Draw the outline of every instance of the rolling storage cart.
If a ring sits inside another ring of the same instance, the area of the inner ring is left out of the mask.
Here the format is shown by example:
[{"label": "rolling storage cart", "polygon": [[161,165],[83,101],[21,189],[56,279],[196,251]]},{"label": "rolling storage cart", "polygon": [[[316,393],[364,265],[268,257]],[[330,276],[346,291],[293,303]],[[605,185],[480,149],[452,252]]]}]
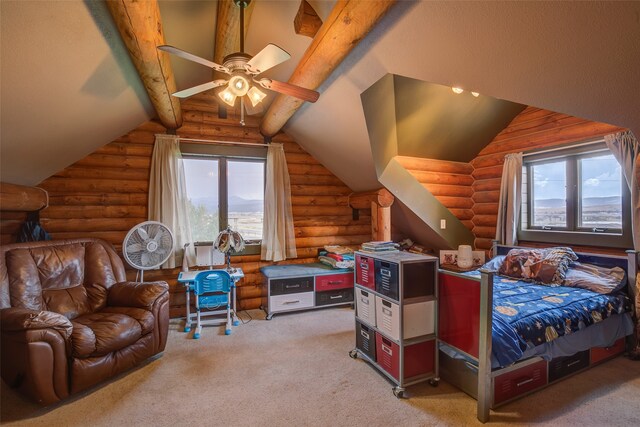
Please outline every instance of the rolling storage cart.
[{"label": "rolling storage cart", "polygon": [[406,387],[426,380],[433,386],[437,386],[439,379],[439,369],[437,345],[437,283],[438,259],[434,257],[403,252],[382,253],[356,252],[355,292],[356,304],[356,347],[349,352],[350,357],[355,358],[360,357],[368,362],[395,384],[392,391],[396,397],[402,398]]}]

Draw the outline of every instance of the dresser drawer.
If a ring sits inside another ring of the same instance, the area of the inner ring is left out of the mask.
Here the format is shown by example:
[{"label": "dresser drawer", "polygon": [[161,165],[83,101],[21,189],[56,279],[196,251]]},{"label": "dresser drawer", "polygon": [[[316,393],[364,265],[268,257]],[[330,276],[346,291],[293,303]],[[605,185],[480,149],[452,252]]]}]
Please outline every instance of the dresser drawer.
[{"label": "dresser drawer", "polygon": [[314,279],[312,275],[307,277],[288,278],[280,279],[272,279],[270,282],[270,292],[272,296],[305,292],[312,292],[314,289]]},{"label": "dresser drawer", "polygon": [[356,283],[362,286],[375,290],[375,283],[374,262],[374,258],[357,254],[355,258],[356,264],[355,271],[356,269]]},{"label": "dresser drawer", "polygon": [[314,306],[314,292],[303,292],[305,293],[289,294],[274,296],[270,298],[269,312],[274,312],[290,310],[312,307]]},{"label": "dresser drawer", "polygon": [[591,355],[591,365],[605,360],[615,356],[623,352],[625,348],[625,338],[620,338],[610,347],[594,347],[590,349]]},{"label": "dresser drawer", "polygon": [[356,298],[356,314],[357,318],[373,326],[377,325],[376,324],[376,305],[375,295],[360,288],[355,289]]},{"label": "dresser drawer", "polygon": [[320,306],[334,304],[353,302],[354,298],[354,288],[349,288],[347,289],[341,289],[330,291],[324,291],[316,293],[316,306]]},{"label": "dresser drawer", "polygon": [[349,288],[353,288],[354,278],[353,273],[341,273],[343,274],[327,275],[322,275],[316,276],[315,291],[327,291],[339,289]]}]

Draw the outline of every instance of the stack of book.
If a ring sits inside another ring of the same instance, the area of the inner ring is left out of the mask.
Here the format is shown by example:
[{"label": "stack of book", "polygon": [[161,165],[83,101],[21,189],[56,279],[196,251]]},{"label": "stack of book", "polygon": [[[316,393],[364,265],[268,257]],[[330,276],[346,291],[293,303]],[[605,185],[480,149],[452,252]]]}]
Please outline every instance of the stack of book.
[{"label": "stack of book", "polygon": [[361,245],[361,250],[367,252],[377,253],[388,252],[398,252],[398,245],[391,241],[372,241],[370,242],[366,242]]}]

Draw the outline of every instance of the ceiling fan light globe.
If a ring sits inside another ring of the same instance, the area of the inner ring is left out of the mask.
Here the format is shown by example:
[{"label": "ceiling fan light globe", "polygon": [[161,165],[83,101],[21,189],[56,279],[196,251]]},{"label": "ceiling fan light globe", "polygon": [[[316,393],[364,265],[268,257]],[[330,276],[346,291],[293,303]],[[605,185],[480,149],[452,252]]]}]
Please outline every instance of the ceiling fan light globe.
[{"label": "ceiling fan light globe", "polygon": [[238,96],[244,96],[249,91],[250,85],[246,78],[239,75],[237,75],[232,77],[229,81],[227,90],[229,90],[233,95]]},{"label": "ceiling fan light globe", "polygon": [[231,91],[229,87],[227,87],[222,91],[218,93],[219,98],[228,105],[232,107],[234,107],[236,98],[237,96]]},{"label": "ceiling fan light globe", "polygon": [[258,88],[254,86],[248,92],[248,96],[251,103],[253,107],[255,107],[266,97],[266,93],[262,92]]}]

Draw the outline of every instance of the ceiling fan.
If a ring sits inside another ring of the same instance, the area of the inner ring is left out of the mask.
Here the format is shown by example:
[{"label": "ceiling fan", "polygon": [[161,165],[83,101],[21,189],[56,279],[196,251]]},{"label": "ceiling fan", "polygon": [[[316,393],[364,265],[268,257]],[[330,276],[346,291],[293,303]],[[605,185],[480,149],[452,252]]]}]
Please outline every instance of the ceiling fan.
[{"label": "ceiling fan", "polygon": [[244,10],[249,4],[251,0],[233,0],[240,9],[240,52],[236,52],[226,56],[221,65],[169,45],[160,45],[158,49],[206,66],[214,70],[227,74],[231,76],[228,80],[218,79],[171,94],[180,98],[186,98],[201,92],[225,85],[228,86],[218,94],[221,100],[231,107],[235,105],[236,98],[240,97],[242,105],[247,105],[242,98],[246,95],[251,104],[255,109],[266,96],[256,85],[266,89],[292,96],[310,102],[315,102],[320,97],[318,92],[295,85],[266,78],[259,78],[258,75],[290,58],[290,54],[281,48],[273,44],[269,44],[253,57],[244,52]]}]

